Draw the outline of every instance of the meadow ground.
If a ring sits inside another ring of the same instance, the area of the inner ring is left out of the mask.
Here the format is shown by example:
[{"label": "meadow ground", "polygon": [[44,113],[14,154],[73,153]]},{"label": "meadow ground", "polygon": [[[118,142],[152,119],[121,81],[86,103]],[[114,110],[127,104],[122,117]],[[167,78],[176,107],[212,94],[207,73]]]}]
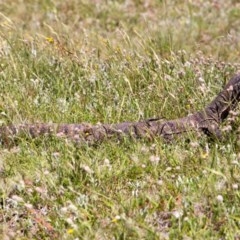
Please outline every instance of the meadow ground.
[{"label": "meadow ground", "polygon": [[[161,1],[147,0],[105,1],[101,0],[83,1],[72,0],[64,1],[51,0],[35,1],[6,0],[0,2],[0,118],[1,125],[23,123],[52,122],[61,123],[99,122],[110,123],[125,121],[135,121],[152,117],[178,118],[200,109],[210,101],[235,72],[239,70],[240,42],[240,4],[235,0],[203,1]],[[77,146],[71,142],[46,137],[34,139],[20,138],[15,146],[8,148],[0,146],[0,194],[1,198],[0,219],[0,238],[5,240],[12,239],[240,239],[240,142],[239,133],[240,119],[236,117],[230,127],[229,122],[223,125],[225,137],[222,142],[212,142],[192,136],[183,141],[177,141],[169,145],[157,137],[152,143],[145,140],[135,141],[127,139],[122,142],[107,141],[97,146]]]}]

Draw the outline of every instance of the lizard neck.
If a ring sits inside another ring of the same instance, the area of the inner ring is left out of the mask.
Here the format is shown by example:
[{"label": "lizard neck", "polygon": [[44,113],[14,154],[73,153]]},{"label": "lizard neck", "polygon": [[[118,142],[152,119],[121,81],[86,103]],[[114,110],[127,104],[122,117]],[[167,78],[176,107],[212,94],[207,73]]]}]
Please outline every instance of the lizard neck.
[{"label": "lizard neck", "polygon": [[219,123],[225,120],[227,117],[230,111],[235,109],[239,100],[240,100],[240,75],[237,75],[232,78],[224,88],[218,95],[204,110],[205,113],[208,118],[212,118],[213,119]]}]

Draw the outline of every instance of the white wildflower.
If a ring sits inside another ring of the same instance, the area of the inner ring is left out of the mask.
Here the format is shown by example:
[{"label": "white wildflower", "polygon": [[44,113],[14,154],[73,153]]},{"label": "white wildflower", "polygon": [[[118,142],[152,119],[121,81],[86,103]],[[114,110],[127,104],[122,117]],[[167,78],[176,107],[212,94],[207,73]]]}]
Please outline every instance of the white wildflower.
[{"label": "white wildflower", "polygon": [[152,155],[150,157],[150,161],[153,163],[159,164],[157,163],[160,161],[160,157],[158,156]]},{"label": "white wildflower", "polygon": [[181,210],[176,210],[172,212],[173,216],[178,219],[182,216],[183,216],[183,211]]},{"label": "white wildflower", "polygon": [[158,185],[161,186],[163,185],[163,180],[159,179],[157,182]]},{"label": "white wildflower", "polygon": [[238,188],[238,184],[236,183],[234,184],[232,184],[232,188],[235,190],[239,189]]},{"label": "white wildflower", "polygon": [[223,196],[221,195],[219,195],[215,198],[218,200],[216,201],[223,202]]}]

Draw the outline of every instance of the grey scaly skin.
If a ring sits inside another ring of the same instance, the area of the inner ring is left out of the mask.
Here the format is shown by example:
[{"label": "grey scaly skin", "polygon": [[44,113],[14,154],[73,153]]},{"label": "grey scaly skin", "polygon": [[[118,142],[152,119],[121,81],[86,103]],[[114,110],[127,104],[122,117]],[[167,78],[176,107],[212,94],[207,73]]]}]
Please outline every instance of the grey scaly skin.
[{"label": "grey scaly skin", "polygon": [[199,131],[204,133],[213,137],[221,138],[221,132],[219,128],[220,123],[224,121],[228,116],[230,111],[235,109],[240,99],[240,74],[233,77],[227,84],[224,88],[206,108],[201,111],[186,117],[170,121],[164,122],[160,131],[160,135],[167,139],[174,137],[174,135],[178,135],[184,132],[195,131]]},{"label": "grey scaly skin", "polygon": [[72,140],[79,143],[97,143],[101,142],[105,139],[115,138],[120,139],[126,136],[129,136],[133,138],[145,138],[152,139],[159,136],[168,141],[171,141],[174,137],[179,136],[185,133],[193,132],[204,133],[213,137],[221,138],[221,133],[219,127],[220,123],[226,119],[230,111],[234,109],[240,99],[240,73],[231,79],[224,88],[210,104],[202,110],[186,117],[167,121],[162,121],[159,119],[151,119],[139,122],[126,122],[115,124],[103,124],[93,125],[85,123],[75,124],[49,124],[45,123],[35,124],[25,124],[4,126],[0,128],[0,135],[2,143],[9,145],[18,135],[26,134],[32,137],[51,135]]}]

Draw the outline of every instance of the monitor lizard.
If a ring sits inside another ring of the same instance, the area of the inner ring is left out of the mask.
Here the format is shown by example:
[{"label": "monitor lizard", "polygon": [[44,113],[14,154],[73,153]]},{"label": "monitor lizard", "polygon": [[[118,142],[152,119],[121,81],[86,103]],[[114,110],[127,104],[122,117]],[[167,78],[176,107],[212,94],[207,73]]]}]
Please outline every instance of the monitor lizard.
[{"label": "monitor lizard", "polygon": [[8,144],[22,134],[26,134],[31,137],[35,137],[47,135],[52,135],[54,136],[72,140],[79,143],[98,143],[110,138],[115,137],[118,139],[128,136],[135,138],[145,138],[152,139],[159,136],[169,142],[177,136],[180,136],[185,133],[195,132],[204,134],[221,139],[222,133],[221,135],[220,125],[228,116],[230,111],[235,109],[240,98],[240,74],[235,74],[230,80],[219,94],[215,97],[213,101],[202,110],[182,118],[171,120],[164,120],[157,118],[148,119],[138,122],[125,122],[114,124],[98,124],[94,125],[86,123],[74,124],[63,124],[45,123],[27,124],[9,125],[0,127],[0,138],[3,144]]}]

